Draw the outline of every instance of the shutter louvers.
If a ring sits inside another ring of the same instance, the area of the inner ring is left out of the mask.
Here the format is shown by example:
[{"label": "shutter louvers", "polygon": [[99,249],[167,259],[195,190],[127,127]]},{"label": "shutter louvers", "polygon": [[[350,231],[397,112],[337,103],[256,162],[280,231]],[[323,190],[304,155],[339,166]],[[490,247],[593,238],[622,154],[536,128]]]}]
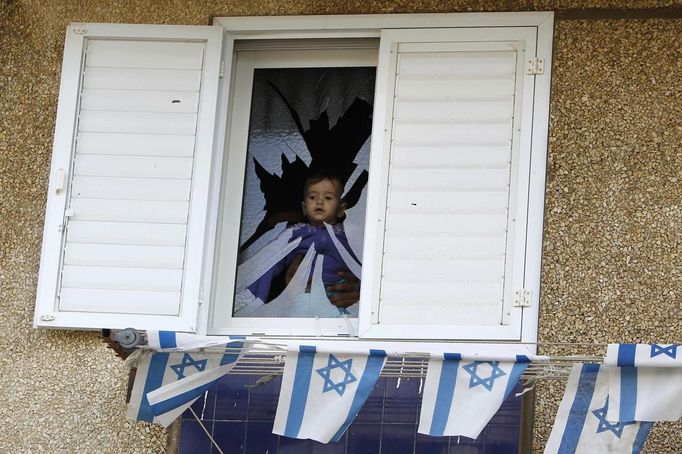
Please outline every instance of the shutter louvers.
[{"label": "shutter louvers", "polygon": [[[199,147],[199,120],[205,122],[203,133],[212,138],[217,75],[212,61],[220,56],[214,50],[207,56],[207,40],[186,39],[180,40],[125,37],[107,40],[96,36],[83,39],[83,54],[69,183],[66,188],[66,203],[60,271],[56,284],[55,325],[90,328],[118,328],[129,326],[145,329],[171,328],[192,331],[196,323],[196,303],[182,298],[187,279],[199,279],[199,270],[187,268],[189,227],[202,228],[204,207],[190,217],[190,203],[202,203],[193,199],[199,185],[208,185],[207,175],[197,175],[197,160],[211,159],[210,139]],[[209,27],[200,27],[219,37],[219,32]]]},{"label": "shutter louvers", "polygon": [[514,338],[520,336],[520,311],[511,310],[511,292],[520,275],[514,253],[523,242],[525,215],[519,203],[528,191],[527,176],[519,175],[522,109],[533,110],[523,92],[523,65],[527,43],[521,32],[510,37],[479,32],[479,39],[468,37],[463,30],[442,31],[390,31],[382,35],[389,88],[385,122],[390,132],[387,162],[383,165],[386,185],[379,278],[377,311],[373,315],[377,336],[403,333],[409,337],[484,338]]}]

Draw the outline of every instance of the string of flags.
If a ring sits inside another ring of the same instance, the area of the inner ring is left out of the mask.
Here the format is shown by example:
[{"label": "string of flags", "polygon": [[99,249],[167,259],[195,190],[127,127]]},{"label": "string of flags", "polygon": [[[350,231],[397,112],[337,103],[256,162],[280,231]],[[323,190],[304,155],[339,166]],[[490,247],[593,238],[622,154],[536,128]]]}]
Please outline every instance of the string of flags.
[{"label": "string of flags", "polygon": [[[574,364],[544,453],[639,453],[654,421],[674,421],[682,417],[682,400],[669,397],[682,395],[682,359],[677,357],[677,345],[610,344],[603,364]],[[313,345],[289,345],[282,353],[286,356],[273,433],[293,438],[310,439],[325,443],[339,439],[359,412],[381,374],[388,357],[397,354],[380,348],[340,348],[327,344]],[[202,336],[161,331],[147,331],[148,347],[141,352],[128,410],[128,418],[168,426],[224,375],[233,372],[240,359],[261,341],[255,338]],[[464,436],[476,439],[520,380],[524,371],[532,362],[547,362],[549,357],[520,355],[508,350],[495,355],[488,350],[483,355],[466,352],[437,352],[430,355],[424,385],[418,432],[433,436]]]}]

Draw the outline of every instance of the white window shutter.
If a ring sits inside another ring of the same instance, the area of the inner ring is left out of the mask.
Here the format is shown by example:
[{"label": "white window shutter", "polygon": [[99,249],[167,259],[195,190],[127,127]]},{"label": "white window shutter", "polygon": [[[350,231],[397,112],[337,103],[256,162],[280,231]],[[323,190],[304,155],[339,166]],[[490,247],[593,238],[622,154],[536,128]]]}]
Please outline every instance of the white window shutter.
[{"label": "white window shutter", "polygon": [[40,327],[166,329],[195,332],[200,294],[201,271],[222,41],[222,27],[84,24],[70,26],[67,31],[36,305],[35,325]]},{"label": "white window shutter", "polygon": [[533,91],[533,78],[524,72],[525,55],[535,55],[535,28],[510,28],[415,30],[389,30],[382,34],[377,81],[387,99],[376,101],[372,157],[376,174],[371,176],[370,186],[383,189],[368,205],[368,229],[373,229],[373,259],[365,258],[363,273],[363,302],[371,309],[361,330],[365,336],[467,339],[521,339],[522,308],[512,306],[513,290],[523,287],[524,249],[526,228]]}]

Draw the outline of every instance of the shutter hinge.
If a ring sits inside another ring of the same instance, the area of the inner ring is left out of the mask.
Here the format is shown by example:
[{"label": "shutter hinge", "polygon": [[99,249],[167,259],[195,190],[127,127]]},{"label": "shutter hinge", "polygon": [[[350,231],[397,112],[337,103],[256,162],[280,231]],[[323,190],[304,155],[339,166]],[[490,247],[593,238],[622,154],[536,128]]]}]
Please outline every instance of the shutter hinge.
[{"label": "shutter hinge", "polygon": [[537,58],[532,58],[527,60],[526,73],[528,75],[544,75],[544,59],[535,57]]},{"label": "shutter hinge", "polygon": [[44,314],[40,316],[40,320],[45,322],[54,321],[56,317],[54,317],[56,316],[52,313],[48,314]]},{"label": "shutter hinge", "polygon": [[221,60],[219,72],[219,78],[224,78],[225,67],[225,63],[224,60]]},{"label": "shutter hinge", "polygon": [[87,29],[85,29],[80,27],[76,27],[72,29],[73,33],[81,35],[83,35],[87,33]]},{"label": "shutter hinge", "polygon": [[518,289],[514,291],[513,306],[516,307],[531,307],[531,291],[527,289]]},{"label": "shutter hinge", "polygon": [[202,286],[199,291],[198,300],[198,304],[201,305],[204,303],[204,290]]}]

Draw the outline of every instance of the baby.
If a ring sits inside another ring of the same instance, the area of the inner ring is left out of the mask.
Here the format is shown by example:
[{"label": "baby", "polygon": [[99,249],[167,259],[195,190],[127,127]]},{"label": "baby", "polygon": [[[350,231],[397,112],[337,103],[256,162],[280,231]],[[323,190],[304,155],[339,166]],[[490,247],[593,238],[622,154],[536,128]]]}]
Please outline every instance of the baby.
[{"label": "baby", "polygon": [[352,253],[345,234],[342,220],[345,214],[346,205],[341,199],[343,191],[343,183],[339,177],[328,171],[322,171],[313,175],[306,180],[304,187],[303,201],[301,203],[303,213],[308,222],[292,225],[293,232],[292,239],[301,238],[301,242],[295,250],[291,253],[286,261],[287,269],[287,275],[285,279],[288,283],[306,251],[314,244],[315,252],[324,256],[322,279],[325,286],[343,283],[344,279],[340,276],[338,272],[349,272],[348,267],[339,252],[325,224],[330,225],[335,238],[350,254],[355,261],[360,263]]},{"label": "baby", "polygon": [[[315,316],[330,317],[346,314],[356,315],[360,284],[358,278],[360,262],[352,251],[344,232],[343,219],[345,215],[346,204],[342,201],[343,183],[339,177],[327,171],[311,175],[305,182],[301,207],[307,222],[291,224],[286,228],[289,243],[298,241],[297,246],[282,259],[271,267],[247,288],[254,297],[261,301],[262,305],[250,311],[248,316],[307,317]],[[300,276],[308,282],[307,288],[300,293],[290,293],[286,291],[300,266],[305,255],[312,250],[314,253],[308,276]],[[321,267],[321,279],[329,301],[311,300],[312,280],[317,260],[323,260]],[[353,312],[348,312],[351,305]]]}]

